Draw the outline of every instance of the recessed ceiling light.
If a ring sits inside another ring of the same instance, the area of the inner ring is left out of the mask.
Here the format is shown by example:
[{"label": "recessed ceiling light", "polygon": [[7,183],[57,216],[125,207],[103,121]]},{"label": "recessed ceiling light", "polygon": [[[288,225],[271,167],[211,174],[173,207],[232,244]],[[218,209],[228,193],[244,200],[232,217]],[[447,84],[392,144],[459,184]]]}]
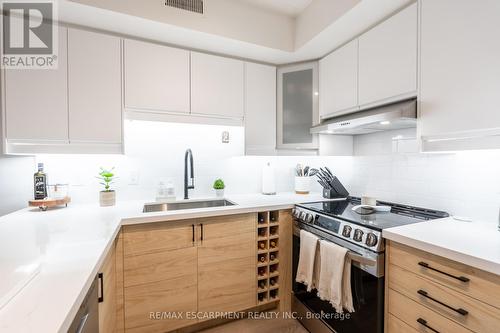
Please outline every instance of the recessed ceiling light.
[{"label": "recessed ceiling light", "polygon": [[388,121],[382,121],[381,120],[380,125],[388,125],[392,122]]},{"label": "recessed ceiling light", "polygon": [[319,92],[314,92],[314,95],[317,96],[319,95]]}]

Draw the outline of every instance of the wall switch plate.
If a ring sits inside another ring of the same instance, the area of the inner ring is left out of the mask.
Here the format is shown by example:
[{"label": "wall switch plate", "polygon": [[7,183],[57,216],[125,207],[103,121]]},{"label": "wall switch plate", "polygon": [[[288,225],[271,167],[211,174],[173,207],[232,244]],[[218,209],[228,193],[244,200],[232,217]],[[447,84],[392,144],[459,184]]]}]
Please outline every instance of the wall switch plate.
[{"label": "wall switch plate", "polygon": [[223,131],[222,134],[222,143],[229,143],[230,140],[229,131]]},{"label": "wall switch plate", "polygon": [[129,185],[138,185],[139,183],[139,171],[137,170],[135,170],[130,172],[129,181]]}]

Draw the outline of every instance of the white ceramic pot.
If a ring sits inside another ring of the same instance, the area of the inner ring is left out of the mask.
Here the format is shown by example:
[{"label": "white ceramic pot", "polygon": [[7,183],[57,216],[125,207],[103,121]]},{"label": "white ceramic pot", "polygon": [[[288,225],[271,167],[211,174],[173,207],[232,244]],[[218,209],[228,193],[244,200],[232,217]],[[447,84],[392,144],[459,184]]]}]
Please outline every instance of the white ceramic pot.
[{"label": "white ceramic pot", "polygon": [[221,198],[224,197],[224,189],[215,189],[216,194],[216,198],[217,197]]},{"label": "white ceramic pot", "polygon": [[300,177],[296,176],[295,179],[295,192],[298,194],[309,194],[310,190],[310,181],[311,177],[307,176],[308,177]]},{"label": "white ceramic pot", "polygon": [[114,206],[116,202],[116,193],[113,189],[112,191],[101,191],[100,194],[100,205],[101,207]]}]

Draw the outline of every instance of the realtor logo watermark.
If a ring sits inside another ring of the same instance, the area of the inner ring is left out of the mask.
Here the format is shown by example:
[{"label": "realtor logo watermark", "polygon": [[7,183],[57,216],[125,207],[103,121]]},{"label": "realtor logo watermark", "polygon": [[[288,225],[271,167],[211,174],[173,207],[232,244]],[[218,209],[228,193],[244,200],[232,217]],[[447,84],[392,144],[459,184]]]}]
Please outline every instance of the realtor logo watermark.
[{"label": "realtor logo watermark", "polygon": [[15,1],[1,0],[2,20],[2,44],[1,67],[9,69],[57,69],[58,63],[58,36],[56,14],[55,1]]}]

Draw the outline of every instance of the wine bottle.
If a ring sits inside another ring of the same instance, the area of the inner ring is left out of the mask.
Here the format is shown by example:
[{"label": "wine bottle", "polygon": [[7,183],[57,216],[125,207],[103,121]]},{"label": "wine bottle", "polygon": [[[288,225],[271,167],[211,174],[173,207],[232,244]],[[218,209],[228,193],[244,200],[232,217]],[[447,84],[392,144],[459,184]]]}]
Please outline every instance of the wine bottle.
[{"label": "wine bottle", "polygon": [[266,247],[264,242],[259,242],[259,248],[261,249],[265,249],[265,247]]},{"label": "wine bottle", "polygon": [[261,303],[264,299],[264,294],[259,294],[258,297],[258,299]]},{"label": "wine bottle", "polygon": [[276,282],[275,279],[270,279],[270,285],[273,286],[277,283]]},{"label": "wine bottle", "polygon": [[263,237],[266,235],[266,230],[264,229],[259,229],[259,234],[262,238]]},{"label": "wine bottle", "polygon": [[277,257],[273,254],[270,254],[270,261],[274,261],[276,258]]},{"label": "wine bottle", "polygon": [[263,264],[266,260],[265,256],[260,256],[259,260],[260,260]]},{"label": "wine bottle", "polygon": [[259,284],[259,288],[261,289],[265,289],[266,286],[264,281],[260,281]]},{"label": "wine bottle", "polygon": [[270,243],[270,247],[273,248],[275,248],[277,244],[276,243],[275,241],[271,241]]},{"label": "wine bottle", "polygon": [[35,200],[41,200],[45,199],[48,195],[47,194],[47,176],[48,175],[43,172],[44,167],[43,163],[38,163],[38,170],[34,175],[34,196]]}]

